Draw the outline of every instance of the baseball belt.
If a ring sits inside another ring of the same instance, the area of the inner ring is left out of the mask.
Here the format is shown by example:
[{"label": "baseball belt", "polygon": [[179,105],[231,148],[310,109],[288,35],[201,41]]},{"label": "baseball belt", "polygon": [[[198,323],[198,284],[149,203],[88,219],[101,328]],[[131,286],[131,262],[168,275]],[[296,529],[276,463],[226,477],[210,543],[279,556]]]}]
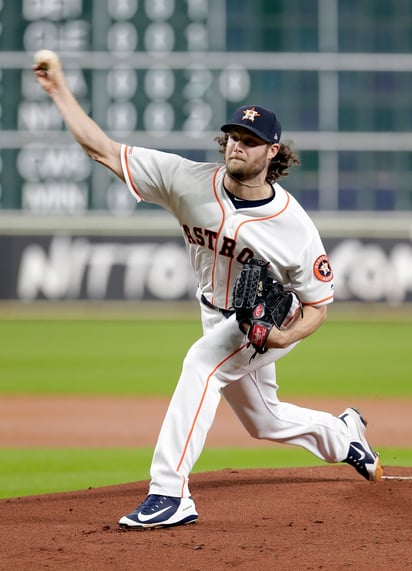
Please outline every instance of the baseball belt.
[{"label": "baseball belt", "polygon": [[203,304],[212,309],[221,313],[226,319],[228,318],[235,313],[235,311],[221,308],[213,304],[206,298],[204,294],[202,294],[200,299]]}]

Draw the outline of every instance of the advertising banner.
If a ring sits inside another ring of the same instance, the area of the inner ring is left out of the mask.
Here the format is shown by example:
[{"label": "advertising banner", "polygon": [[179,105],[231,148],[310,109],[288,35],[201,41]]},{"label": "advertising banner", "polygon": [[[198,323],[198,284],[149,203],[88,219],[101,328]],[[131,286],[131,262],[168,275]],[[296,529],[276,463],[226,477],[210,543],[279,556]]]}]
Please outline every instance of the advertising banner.
[{"label": "advertising banner", "polygon": [[[0,235],[0,299],[28,301],[41,300],[191,300],[194,296],[196,285],[183,238],[178,236],[77,235],[52,233],[48,235]],[[360,301],[399,304],[412,300],[412,242],[406,239],[392,238],[346,238],[342,236],[324,239],[335,276],[336,292],[336,301]]]}]

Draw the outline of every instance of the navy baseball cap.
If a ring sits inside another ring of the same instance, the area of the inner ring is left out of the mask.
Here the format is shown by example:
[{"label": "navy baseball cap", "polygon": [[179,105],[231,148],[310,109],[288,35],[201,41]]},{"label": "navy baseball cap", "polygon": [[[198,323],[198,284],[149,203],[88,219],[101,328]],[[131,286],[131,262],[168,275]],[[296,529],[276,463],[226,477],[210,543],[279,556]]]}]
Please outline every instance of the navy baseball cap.
[{"label": "navy baseball cap", "polygon": [[234,112],[229,123],[223,125],[220,129],[224,132],[228,132],[235,127],[243,127],[256,135],[268,143],[279,143],[281,135],[281,126],[274,112],[266,108],[256,105],[238,107]]}]

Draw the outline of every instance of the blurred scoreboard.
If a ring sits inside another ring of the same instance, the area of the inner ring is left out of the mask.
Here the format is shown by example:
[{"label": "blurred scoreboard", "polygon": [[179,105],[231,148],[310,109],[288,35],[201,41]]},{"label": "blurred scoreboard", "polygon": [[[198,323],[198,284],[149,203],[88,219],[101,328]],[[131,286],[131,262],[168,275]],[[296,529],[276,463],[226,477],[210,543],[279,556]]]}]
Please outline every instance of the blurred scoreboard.
[{"label": "blurred scoreboard", "polygon": [[112,136],[121,142],[150,146],[183,153],[190,158],[201,160],[216,160],[218,156],[213,137],[226,117],[227,111],[247,97],[250,90],[250,73],[235,61],[229,65],[207,65],[207,53],[224,53],[226,46],[226,1],[216,0],[0,0],[0,154],[0,210],[20,210],[30,213],[80,213],[89,210],[108,210],[122,213],[134,208],[134,201],[115,178],[102,167],[93,163],[73,141],[53,104],[36,83],[31,70],[33,52],[43,48],[55,50],[61,57],[70,86],[83,108]]}]

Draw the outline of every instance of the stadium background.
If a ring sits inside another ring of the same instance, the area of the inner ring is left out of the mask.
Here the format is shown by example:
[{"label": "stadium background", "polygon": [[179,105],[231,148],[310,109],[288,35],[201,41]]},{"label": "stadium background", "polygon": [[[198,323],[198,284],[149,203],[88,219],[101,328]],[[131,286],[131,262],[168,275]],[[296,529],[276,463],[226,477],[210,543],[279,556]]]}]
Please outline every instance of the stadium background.
[{"label": "stadium background", "polygon": [[[284,137],[293,139],[303,164],[292,172],[285,185],[313,215],[323,235],[337,274],[337,300],[398,303],[412,300],[411,225],[412,118],[410,103],[412,60],[411,1],[351,0],[226,1],[214,0],[102,1],[94,0],[20,0],[0,3],[1,32],[0,37],[0,256],[2,272],[0,300],[129,299],[190,299],[194,290],[180,233],[168,216],[149,205],[137,205],[124,186],[102,167],[92,163],[72,141],[52,103],[33,81],[31,70],[33,52],[45,46],[60,53],[72,88],[79,100],[104,129],[123,142],[160,148],[200,160],[220,160],[213,138],[229,113],[237,106],[252,101],[277,109],[284,128]],[[164,267],[164,288],[154,287],[159,270]]]},{"label": "stadium background", "polygon": [[[410,109],[412,58],[412,0],[349,0],[260,0],[250,1],[184,0],[20,0],[0,3],[1,32],[0,37],[0,292],[3,339],[25,339],[15,354],[5,342],[0,349],[0,393],[33,394],[40,385],[46,361],[63,370],[68,361],[58,362],[59,350],[46,348],[53,333],[35,325],[69,319],[137,319],[149,316],[154,309],[179,314],[192,298],[195,287],[178,227],[168,215],[149,205],[136,205],[123,186],[102,167],[92,163],[72,141],[53,105],[35,84],[31,70],[33,51],[46,47],[60,53],[71,87],[83,106],[116,139],[133,144],[151,146],[199,160],[220,160],[214,139],[226,117],[236,106],[253,101],[277,109],[284,128],[284,138],[292,138],[303,162],[284,183],[315,219],[328,249],[337,278],[335,311],[357,329],[366,314],[392,325],[392,340],[410,337],[410,302],[412,298],[412,153],[412,116]],[[377,352],[390,375],[390,358],[407,364],[407,348],[394,341],[392,354],[379,344]],[[27,357],[22,352],[31,345],[42,355],[36,376],[30,368],[18,369]],[[410,398],[408,364],[401,365],[396,396]],[[25,386],[10,382],[12,369],[30,377]],[[68,392],[71,380],[59,388],[57,374],[50,393]],[[13,464],[21,472],[29,457],[24,450]],[[311,365],[323,358],[322,347],[315,344]],[[27,319],[36,326],[34,332],[23,331]],[[387,398],[392,387],[387,382],[385,391],[374,396]],[[90,368],[84,366],[85,383],[90,381]],[[177,325],[171,325],[168,343]],[[333,388],[324,386],[328,397]],[[120,383],[113,375],[113,387]]]}]

